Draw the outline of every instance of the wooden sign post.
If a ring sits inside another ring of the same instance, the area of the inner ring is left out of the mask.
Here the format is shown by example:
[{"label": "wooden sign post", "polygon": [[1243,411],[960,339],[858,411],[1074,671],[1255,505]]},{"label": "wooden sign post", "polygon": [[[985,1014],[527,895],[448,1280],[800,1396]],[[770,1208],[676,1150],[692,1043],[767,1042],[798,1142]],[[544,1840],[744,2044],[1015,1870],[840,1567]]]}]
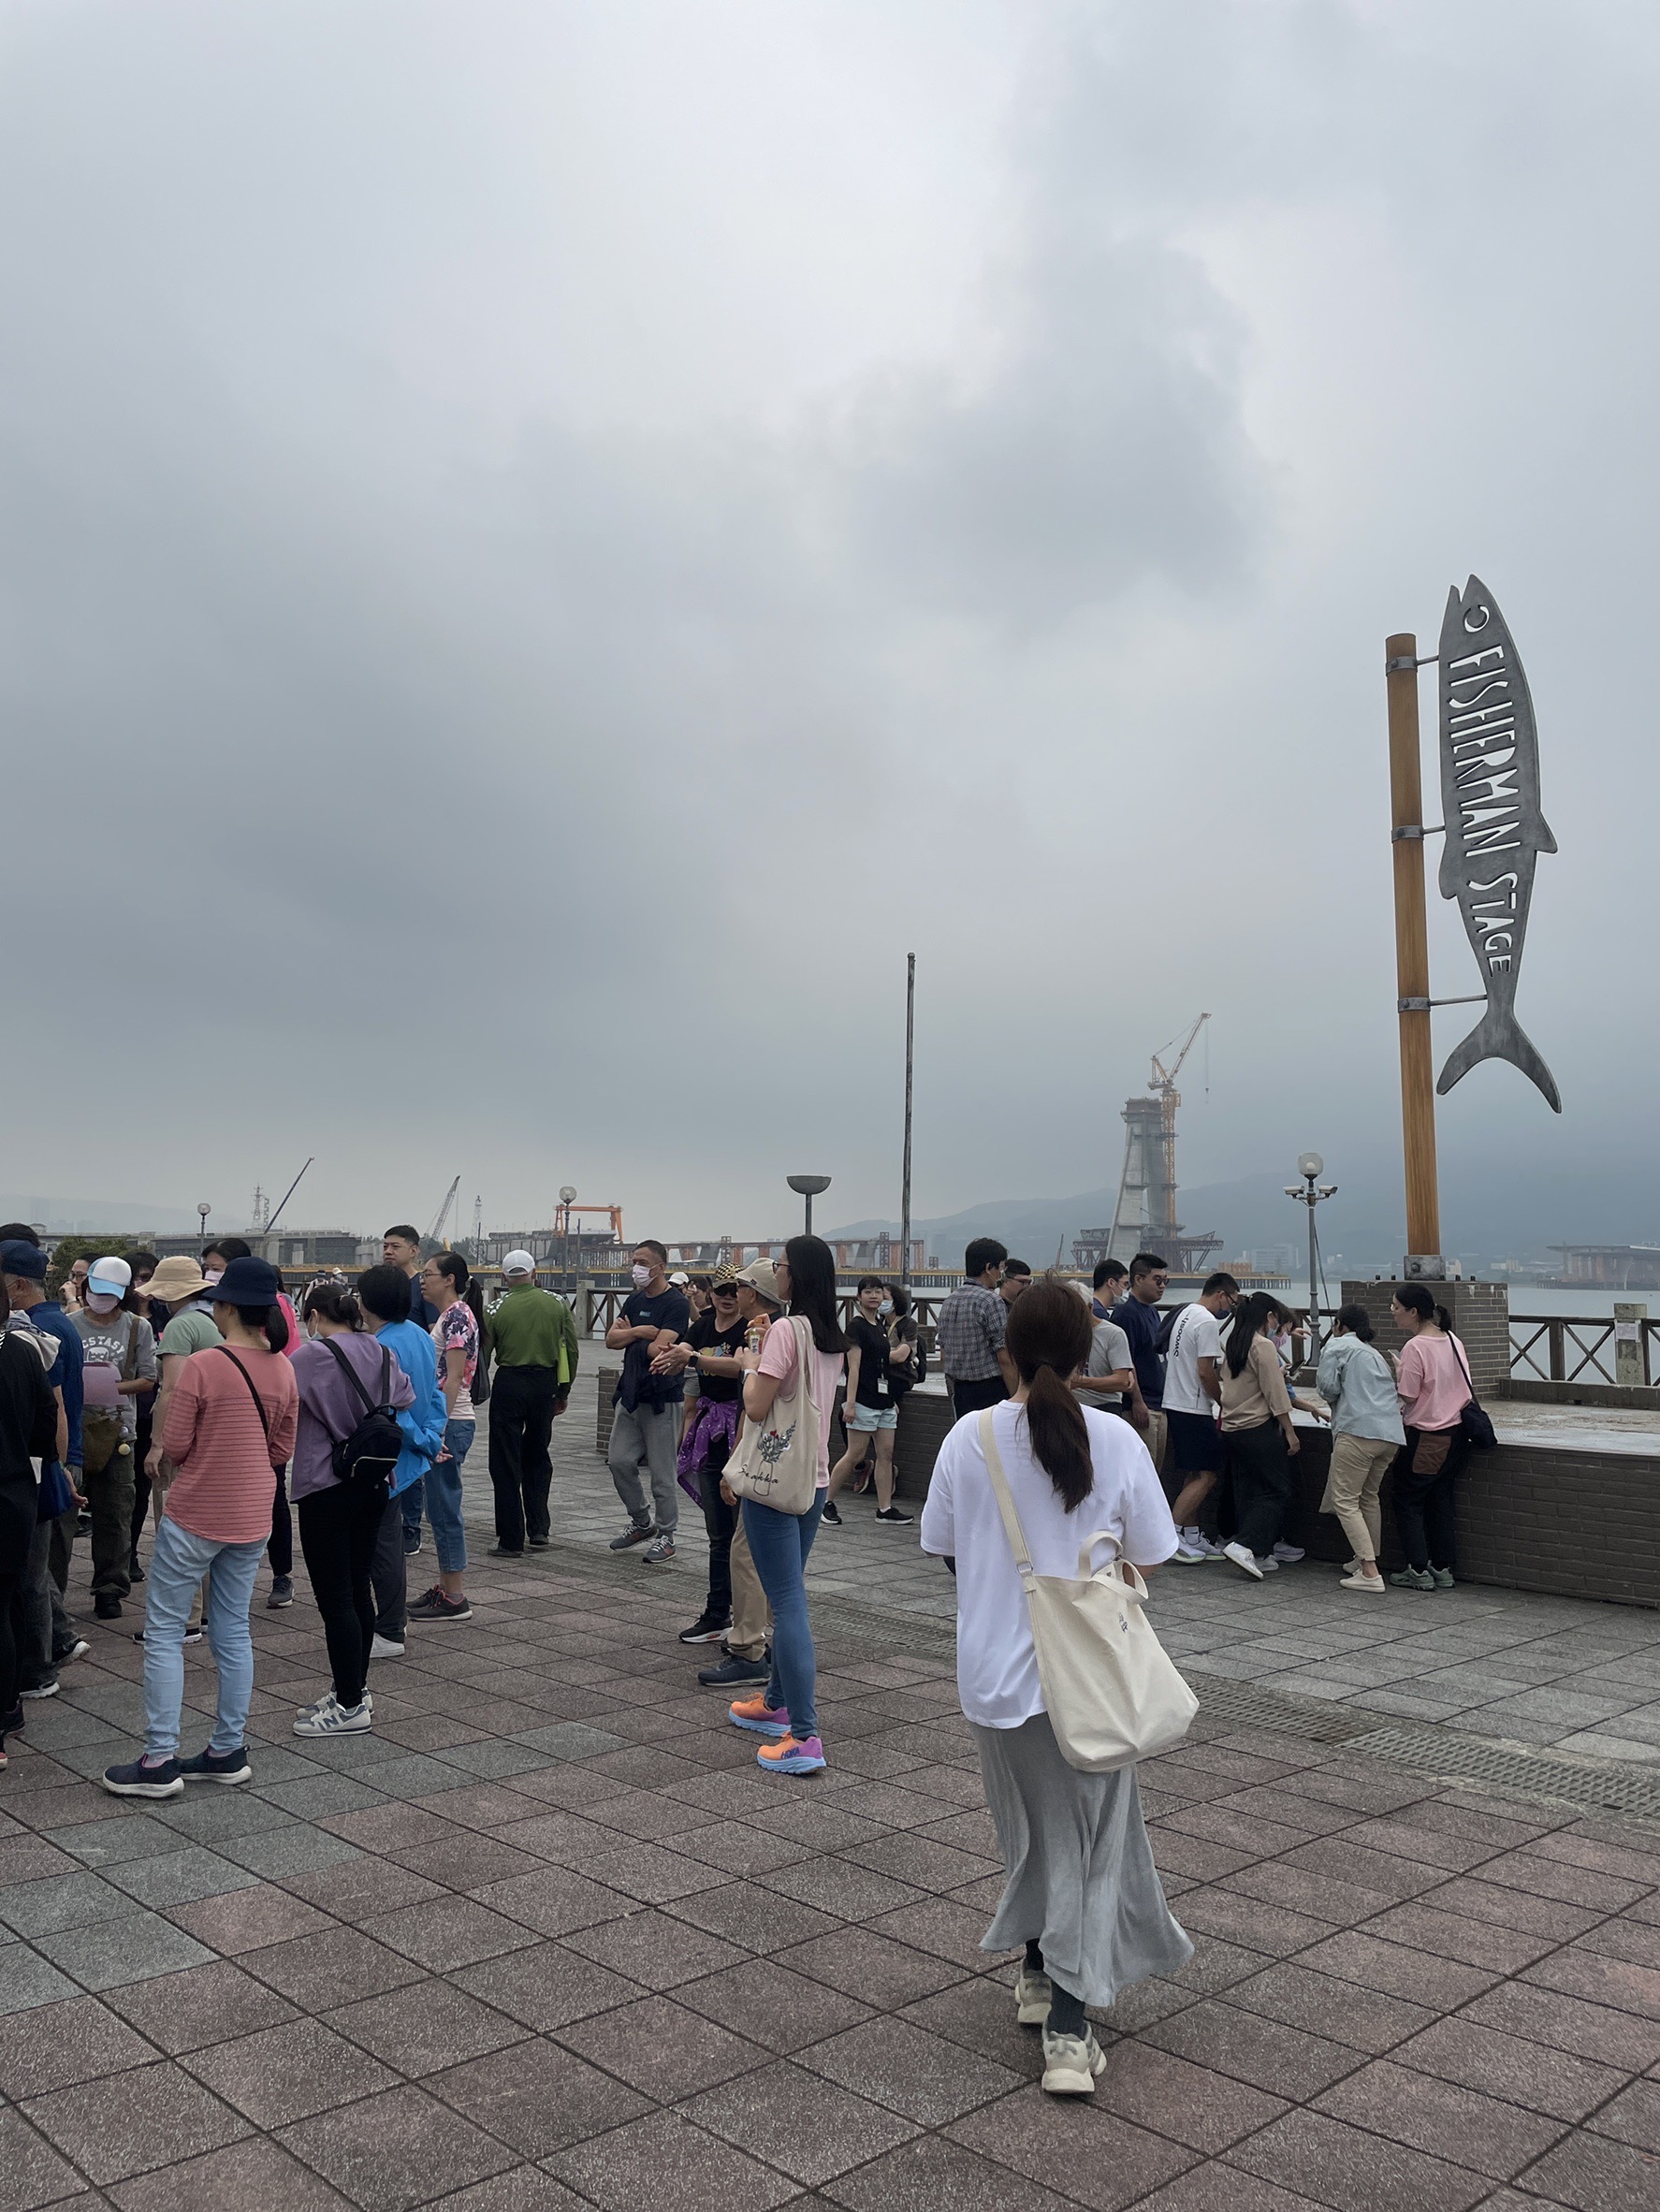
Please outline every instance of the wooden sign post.
[{"label": "wooden sign post", "polygon": [[1386,675],[1390,754],[1398,1007],[1405,1196],[1409,1273],[1441,1274],[1434,1099],[1428,957],[1416,636],[1399,633],[1386,640]]}]

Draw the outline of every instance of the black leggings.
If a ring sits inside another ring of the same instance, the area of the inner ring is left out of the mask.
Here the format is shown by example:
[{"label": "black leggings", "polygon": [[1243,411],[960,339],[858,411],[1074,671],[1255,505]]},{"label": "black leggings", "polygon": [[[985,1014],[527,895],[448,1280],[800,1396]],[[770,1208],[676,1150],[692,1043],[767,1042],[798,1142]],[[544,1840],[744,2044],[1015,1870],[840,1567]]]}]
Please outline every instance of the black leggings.
[{"label": "black leggings", "polygon": [[0,1737],[3,1740],[5,1719],[18,1703],[22,1680],[21,1663],[27,1647],[25,1594],[28,1585],[28,1562],[36,1523],[36,1489],[31,1470],[24,1468],[23,1477],[0,1488]]},{"label": "black leggings", "polygon": [[[1409,1566],[1421,1573],[1434,1564],[1450,1572],[1455,1564],[1455,1523],[1454,1487],[1468,1450],[1462,1427],[1449,1433],[1406,1429],[1405,1443],[1393,1464],[1391,1491],[1397,1533]],[[1444,1440],[1448,1446],[1443,1458],[1439,1449]],[[1426,1469],[1422,1462],[1440,1462]]]},{"label": "black leggings", "polygon": [[1296,1473],[1284,1433],[1276,1419],[1228,1433],[1227,1442],[1237,1520],[1237,1539],[1260,1558],[1269,1553],[1282,1534],[1296,1493]]},{"label": "black leggings", "polygon": [[339,1484],[299,1499],[297,1507],[303,1557],[324,1626],[336,1697],[342,1706],[357,1707],[365,1694],[371,1644],[375,1631],[375,1608],[370,1571],[386,1500],[379,1492],[362,1485]]}]

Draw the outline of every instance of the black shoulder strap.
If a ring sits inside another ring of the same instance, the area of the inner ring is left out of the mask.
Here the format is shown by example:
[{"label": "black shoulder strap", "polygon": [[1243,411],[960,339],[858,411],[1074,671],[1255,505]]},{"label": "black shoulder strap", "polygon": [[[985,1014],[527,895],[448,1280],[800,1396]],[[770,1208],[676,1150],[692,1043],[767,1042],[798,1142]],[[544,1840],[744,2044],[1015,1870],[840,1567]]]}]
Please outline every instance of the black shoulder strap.
[{"label": "black shoulder strap", "polygon": [[266,1408],[252,1376],[228,1345],[221,1344],[211,1348],[222,1353],[229,1359],[241,1375],[256,1408],[269,1450],[269,1422]]},{"label": "black shoulder strap", "polygon": [[[372,1415],[380,1409],[370,1395],[352,1364],[330,1335],[320,1339],[325,1343],[368,1413]],[[389,1394],[390,1350],[382,1346],[382,1404],[386,1404]]]},{"label": "black shoulder strap", "polygon": [[1448,1339],[1454,1352],[1456,1361],[1460,1368],[1470,1392],[1470,1403],[1478,1405],[1479,1402],[1475,1392],[1469,1368],[1457,1339],[1448,1332]]}]

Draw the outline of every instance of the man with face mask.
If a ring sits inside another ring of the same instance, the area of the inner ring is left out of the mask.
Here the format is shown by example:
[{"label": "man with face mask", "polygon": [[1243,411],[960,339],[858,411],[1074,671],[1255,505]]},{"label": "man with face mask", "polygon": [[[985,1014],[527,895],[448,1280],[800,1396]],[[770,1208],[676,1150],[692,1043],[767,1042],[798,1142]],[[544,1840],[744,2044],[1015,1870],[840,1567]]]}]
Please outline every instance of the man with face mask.
[{"label": "man with face mask", "polygon": [[95,1261],[89,1271],[83,1304],[70,1317],[82,1343],[82,1486],[92,1515],[93,1593],[97,1619],[119,1620],[130,1591],[138,1395],[157,1379],[155,1335],[148,1319],[124,1308],[133,1273],[125,1259],[108,1256]]},{"label": "man with face mask", "polygon": [[488,1466],[494,1494],[497,1538],[489,1556],[520,1557],[528,1540],[531,1549],[546,1548],[549,1540],[550,1441],[553,1419],[565,1411],[577,1364],[577,1341],[573,1317],[564,1300],[535,1286],[535,1258],[519,1248],[503,1256],[504,1295],[485,1318],[484,1334],[496,1368],[489,1401]]},{"label": "man with face mask", "polygon": [[[663,1564],[673,1561],[678,1513],[677,1458],[684,1383],[682,1374],[652,1373],[656,1356],[691,1332],[692,1317],[687,1297],[667,1279],[665,1245],[648,1239],[634,1249],[632,1267],[633,1291],[604,1338],[606,1348],[625,1353],[616,1393],[608,1461],[617,1492],[630,1514],[630,1525],[609,1547],[619,1551],[646,1544],[645,1564]],[[641,1469],[649,1477],[649,1499]]]}]

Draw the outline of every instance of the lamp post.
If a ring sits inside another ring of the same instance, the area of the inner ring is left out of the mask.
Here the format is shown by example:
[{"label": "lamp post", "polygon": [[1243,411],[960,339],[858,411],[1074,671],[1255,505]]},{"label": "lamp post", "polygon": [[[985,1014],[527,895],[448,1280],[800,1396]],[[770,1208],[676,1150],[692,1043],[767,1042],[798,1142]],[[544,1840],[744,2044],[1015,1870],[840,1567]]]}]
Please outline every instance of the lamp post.
[{"label": "lamp post", "polygon": [[570,1288],[570,1209],[577,1195],[575,1186],[561,1186],[559,1194],[561,1210],[562,1233],[561,1244],[561,1289]]},{"label": "lamp post", "polygon": [[805,1198],[805,1234],[812,1234],[812,1204],[814,1196],[822,1192],[829,1186],[832,1179],[828,1174],[791,1174],[786,1178],[788,1186]]},{"label": "lamp post", "polygon": [[200,1218],[200,1238],[205,1244],[206,1236],[206,1222],[212,1209],[209,1201],[199,1201],[196,1207]]},{"label": "lamp post", "polygon": [[1303,1184],[1285,1186],[1286,1194],[1307,1207],[1308,1239],[1310,1356],[1311,1363],[1318,1363],[1320,1349],[1319,1307],[1318,1283],[1318,1255],[1315,1211],[1318,1203],[1334,1194],[1338,1186],[1317,1183],[1324,1168],[1323,1157],[1317,1152],[1309,1151],[1300,1156],[1297,1165]]}]

